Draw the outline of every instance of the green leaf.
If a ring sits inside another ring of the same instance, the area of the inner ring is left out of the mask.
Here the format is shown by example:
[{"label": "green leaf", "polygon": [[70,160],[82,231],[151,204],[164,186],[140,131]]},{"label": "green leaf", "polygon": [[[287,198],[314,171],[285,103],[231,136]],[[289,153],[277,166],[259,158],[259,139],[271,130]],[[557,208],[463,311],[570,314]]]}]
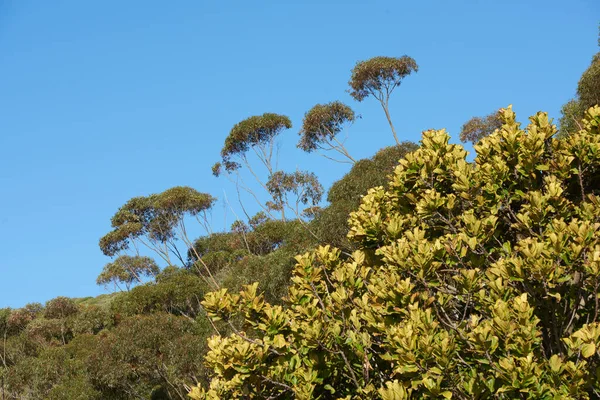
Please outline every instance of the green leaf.
[{"label": "green leaf", "polygon": [[549,363],[550,367],[553,372],[559,372],[562,364],[560,357],[558,355],[554,355],[550,358]]},{"label": "green leaf", "polygon": [[596,345],[593,343],[587,343],[589,344],[584,344],[581,349],[581,353],[584,358],[588,358],[595,354],[596,352]]}]

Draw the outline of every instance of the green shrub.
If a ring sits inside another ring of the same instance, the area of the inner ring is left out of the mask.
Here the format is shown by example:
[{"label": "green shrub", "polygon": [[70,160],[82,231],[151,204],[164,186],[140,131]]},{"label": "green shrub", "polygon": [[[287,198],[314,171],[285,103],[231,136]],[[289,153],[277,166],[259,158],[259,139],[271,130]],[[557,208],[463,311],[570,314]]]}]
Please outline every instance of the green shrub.
[{"label": "green shrub", "polygon": [[399,145],[387,147],[378,151],[372,158],[359,160],[345,176],[333,184],[328,193],[327,199],[330,204],[318,213],[315,219],[310,226],[322,242],[339,248],[345,251],[350,251],[354,250],[354,245],[348,241],[346,235],[348,231],[348,215],[357,209],[360,203],[362,196],[366,195],[369,189],[376,186],[386,186],[389,180],[389,176],[394,170],[401,158],[419,147],[413,142],[403,142]]},{"label": "green shrub", "polygon": [[111,302],[111,309],[113,313],[127,316],[152,313],[160,311],[178,315],[185,315],[195,317],[200,308],[200,302],[208,290],[206,282],[193,273],[184,269],[170,269],[167,273],[158,277],[156,283],[149,283],[135,287],[131,291],[122,293]]},{"label": "green shrub", "polygon": [[365,196],[359,209],[351,215],[349,236],[358,246],[350,259],[342,260],[339,251],[327,246],[298,257],[289,294],[283,306],[269,304],[257,292],[257,284],[246,286],[239,294],[231,295],[225,289],[208,294],[204,304],[211,319],[227,323],[234,318],[244,318],[246,332],[211,338],[206,363],[213,371],[209,387],[196,386],[189,395],[194,399],[276,398],[289,399],[329,398],[334,399],[377,398],[392,400],[414,398],[479,399],[487,398],[568,399],[598,398],[600,387],[600,324],[598,292],[600,281],[600,106],[588,110],[585,129],[562,140],[552,139],[557,129],[543,112],[533,116],[527,130],[521,130],[510,107],[502,111],[503,128],[479,142],[475,162],[467,162],[464,148],[448,143],[450,137],[443,131],[424,131],[421,148],[402,159],[387,189],[376,187]]}]

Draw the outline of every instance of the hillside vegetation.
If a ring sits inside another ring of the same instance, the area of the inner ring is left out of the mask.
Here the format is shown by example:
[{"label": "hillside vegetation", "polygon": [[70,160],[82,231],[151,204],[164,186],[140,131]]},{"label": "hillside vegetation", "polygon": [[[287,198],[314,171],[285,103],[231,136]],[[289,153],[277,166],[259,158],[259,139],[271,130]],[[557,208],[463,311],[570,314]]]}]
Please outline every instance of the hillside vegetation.
[{"label": "hillside vegetation", "polygon": [[[600,399],[600,108],[596,105],[600,73],[597,54],[577,86],[577,98],[565,105],[559,127],[542,111],[531,117],[529,125],[521,128],[510,106],[466,122],[459,137],[475,144],[475,160],[443,130],[425,130],[420,143],[404,142],[394,126],[390,100],[403,81],[418,72],[417,62],[409,57],[377,57],[357,63],[350,75],[350,95],[357,101],[378,101],[389,126],[390,145],[364,160],[351,156],[343,137],[357,118],[351,107],[339,101],[317,104],[306,112],[299,131],[298,149],[349,166],[348,173],[325,191],[316,172],[278,170],[277,153],[280,135],[293,127],[286,115],[267,113],[239,121],[223,139],[223,147],[212,170],[214,176],[232,181],[237,191],[256,204],[242,204],[242,214],[227,231],[214,232],[207,217],[217,198],[182,185],[155,194],[131,198],[111,218],[111,230],[99,240],[100,251],[112,259],[98,271],[98,283],[114,292],[94,298],[55,298],[43,304],[32,303],[18,309],[0,308],[0,399],[102,400],[141,399],[372,399],[397,400],[413,398],[478,399]],[[205,231],[201,237],[190,237],[191,223]]]}]

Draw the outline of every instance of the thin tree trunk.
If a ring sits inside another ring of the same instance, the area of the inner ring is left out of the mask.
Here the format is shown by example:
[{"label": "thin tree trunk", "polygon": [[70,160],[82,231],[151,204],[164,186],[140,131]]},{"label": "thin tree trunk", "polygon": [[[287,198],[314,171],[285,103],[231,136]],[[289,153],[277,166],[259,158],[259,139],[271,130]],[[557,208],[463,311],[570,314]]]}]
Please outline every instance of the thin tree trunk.
[{"label": "thin tree trunk", "polygon": [[392,131],[395,140],[397,145],[400,145],[400,142],[393,124],[391,118],[389,111],[389,102],[387,101],[382,101],[381,104],[384,111],[387,119]]}]

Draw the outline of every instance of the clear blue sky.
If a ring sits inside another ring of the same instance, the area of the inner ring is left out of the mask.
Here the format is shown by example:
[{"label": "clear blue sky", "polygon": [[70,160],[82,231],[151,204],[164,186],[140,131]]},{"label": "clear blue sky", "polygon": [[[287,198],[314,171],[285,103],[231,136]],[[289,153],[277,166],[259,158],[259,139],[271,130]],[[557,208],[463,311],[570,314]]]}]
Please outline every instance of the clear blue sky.
[{"label": "clear blue sky", "polygon": [[[0,306],[18,307],[32,301],[43,302],[60,295],[79,297],[103,293],[94,280],[107,261],[97,247],[98,239],[110,229],[109,217],[129,198],[161,191],[176,185],[188,185],[222,198],[224,189],[230,198],[236,195],[226,180],[213,178],[210,172],[229,129],[241,119],[268,111],[290,115],[296,127],[284,134],[282,157],[288,170],[300,166],[317,171],[326,187],[348,169],[294,149],[303,113],[316,103],[339,99],[352,105],[364,117],[350,131],[348,145],[353,156],[366,157],[393,141],[380,107],[374,102],[354,103],[346,92],[349,73],[356,61],[378,55],[399,56],[408,53],[421,67],[393,96],[391,111],[401,138],[417,141],[423,129],[446,127],[455,137],[462,123],[474,115],[483,115],[512,102],[521,120],[541,109],[558,118],[560,106],[573,96],[578,78],[596,51],[600,4],[597,0],[547,1],[446,1],[213,1],[58,1],[0,0]],[[223,229],[225,216],[221,204],[215,211],[215,228]]]}]

